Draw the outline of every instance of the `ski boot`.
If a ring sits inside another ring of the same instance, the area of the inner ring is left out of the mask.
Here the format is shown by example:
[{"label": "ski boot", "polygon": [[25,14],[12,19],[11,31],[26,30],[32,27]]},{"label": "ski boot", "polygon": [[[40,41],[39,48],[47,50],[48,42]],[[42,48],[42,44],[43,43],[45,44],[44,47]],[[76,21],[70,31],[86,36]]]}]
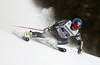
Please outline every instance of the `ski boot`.
[{"label": "ski boot", "polygon": [[31,36],[32,36],[32,32],[30,31],[28,32],[26,32],[22,34],[22,37],[25,41],[29,41]]},{"label": "ski boot", "polygon": [[62,52],[66,52],[66,49],[64,48],[58,47],[58,50]]}]

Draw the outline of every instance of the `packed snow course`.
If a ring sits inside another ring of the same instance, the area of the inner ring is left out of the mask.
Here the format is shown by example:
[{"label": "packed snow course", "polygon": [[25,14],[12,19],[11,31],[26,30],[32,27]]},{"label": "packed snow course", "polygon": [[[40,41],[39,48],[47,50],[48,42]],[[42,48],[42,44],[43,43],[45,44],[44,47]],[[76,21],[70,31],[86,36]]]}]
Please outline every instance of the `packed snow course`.
[{"label": "packed snow course", "polygon": [[[100,58],[83,52],[83,53],[79,55],[79,54],[76,53],[77,49],[69,47],[66,45],[61,47],[63,47],[67,49],[67,52],[64,53],[53,49],[47,46],[33,40],[31,40],[28,42],[25,41],[12,33],[14,31],[21,32],[30,31],[26,29],[24,29],[16,28],[11,25],[18,25],[31,27],[40,28],[42,29],[50,24],[50,21],[54,21],[53,17],[53,13],[52,8],[44,9],[46,8],[40,8],[40,7],[35,5],[33,1],[34,0],[0,0],[0,65],[100,65]],[[48,23],[45,22],[49,21],[48,22]]]}]

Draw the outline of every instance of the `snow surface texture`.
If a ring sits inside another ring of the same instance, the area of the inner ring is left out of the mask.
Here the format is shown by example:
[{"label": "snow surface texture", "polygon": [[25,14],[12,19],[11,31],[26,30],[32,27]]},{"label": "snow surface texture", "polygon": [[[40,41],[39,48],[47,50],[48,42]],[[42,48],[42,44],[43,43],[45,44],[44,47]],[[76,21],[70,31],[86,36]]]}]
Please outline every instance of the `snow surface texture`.
[{"label": "snow surface texture", "polygon": [[[30,0],[0,0],[0,37],[0,65],[100,65],[100,58],[87,54],[83,52],[83,54],[79,55],[76,53],[76,49],[72,50],[68,47],[66,46],[62,46],[66,48],[67,48],[67,52],[63,53],[61,52],[48,47],[48,46],[42,44],[33,40],[31,40],[28,42],[25,41],[20,38],[19,38],[15,35],[11,33],[12,30],[19,31],[28,31],[25,29],[13,28],[13,27],[9,25],[19,25],[38,28],[43,28],[47,26],[46,21],[55,21],[50,17],[53,17],[52,12],[52,8],[47,9],[43,9],[38,7]],[[10,31],[11,32],[6,32],[6,31]]]}]

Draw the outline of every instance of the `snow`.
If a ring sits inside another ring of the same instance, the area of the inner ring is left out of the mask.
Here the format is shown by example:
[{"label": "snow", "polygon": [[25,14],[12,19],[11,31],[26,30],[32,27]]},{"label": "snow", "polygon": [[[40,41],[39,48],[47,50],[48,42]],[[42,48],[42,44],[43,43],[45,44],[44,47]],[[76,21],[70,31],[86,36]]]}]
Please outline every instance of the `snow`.
[{"label": "snow", "polygon": [[[55,21],[51,19],[50,18],[50,14],[52,9],[51,8],[47,9],[43,9],[38,7],[30,0],[0,0],[0,37],[0,65],[81,65],[99,65],[100,63],[100,58],[83,52],[84,53],[80,55],[76,53],[76,49],[72,50],[71,51],[71,47],[66,46],[62,46],[65,47],[67,50],[67,52],[63,53],[59,51],[53,49],[47,46],[33,40],[31,40],[28,42],[25,41],[18,37],[12,33],[13,29],[15,31],[28,31],[30,30],[15,28],[8,25],[20,25],[33,27],[38,28],[42,28],[46,27],[46,21],[50,20]],[[8,32],[9,31],[11,32]]]},{"label": "snow", "polygon": [[0,65],[67,65],[65,64],[74,65],[99,65],[100,63],[100,58],[87,54],[83,52],[84,53],[80,55],[78,54],[74,51],[70,50],[70,48],[66,46],[67,50],[67,52],[63,53],[61,52],[48,47],[49,46],[44,45],[33,40],[31,40],[28,42],[25,41],[15,35],[11,33],[10,33],[0,30],[0,37],[1,35],[0,42]]}]

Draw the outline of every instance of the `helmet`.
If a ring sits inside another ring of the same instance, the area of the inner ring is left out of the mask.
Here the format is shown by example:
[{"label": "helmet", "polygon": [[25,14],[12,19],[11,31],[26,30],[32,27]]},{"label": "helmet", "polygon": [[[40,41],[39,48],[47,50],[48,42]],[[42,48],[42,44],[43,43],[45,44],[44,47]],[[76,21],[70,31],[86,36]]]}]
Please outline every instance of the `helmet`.
[{"label": "helmet", "polygon": [[73,28],[80,29],[82,25],[82,23],[81,19],[77,18],[75,18],[72,23],[72,25],[75,27]]}]

